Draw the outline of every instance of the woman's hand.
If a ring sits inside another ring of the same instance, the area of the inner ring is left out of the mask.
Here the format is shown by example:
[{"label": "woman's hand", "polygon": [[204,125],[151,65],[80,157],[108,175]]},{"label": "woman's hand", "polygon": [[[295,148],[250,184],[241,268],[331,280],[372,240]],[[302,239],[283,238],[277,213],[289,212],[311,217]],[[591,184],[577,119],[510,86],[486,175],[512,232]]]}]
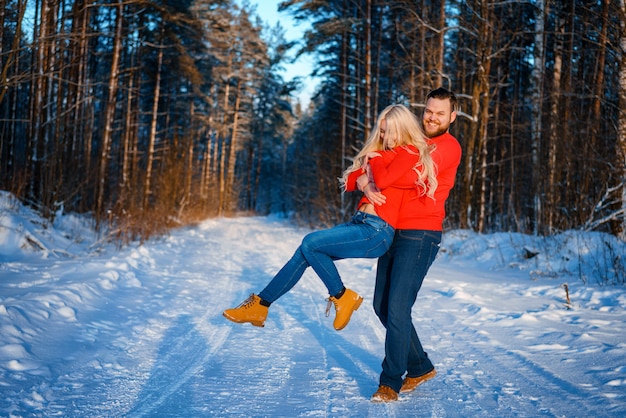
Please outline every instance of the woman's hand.
[{"label": "woman's hand", "polygon": [[366,188],[370,181],[369,177],[367,173],[364,173],[358,177],[356,181],[357,189],[363,192],[365,188]]},{"label": "woman's hand", "polygon": [[366,162],[373,158],[380,157],[382,156],[379,152],[373,151],[366,154],[366,158],[365,162]]}]

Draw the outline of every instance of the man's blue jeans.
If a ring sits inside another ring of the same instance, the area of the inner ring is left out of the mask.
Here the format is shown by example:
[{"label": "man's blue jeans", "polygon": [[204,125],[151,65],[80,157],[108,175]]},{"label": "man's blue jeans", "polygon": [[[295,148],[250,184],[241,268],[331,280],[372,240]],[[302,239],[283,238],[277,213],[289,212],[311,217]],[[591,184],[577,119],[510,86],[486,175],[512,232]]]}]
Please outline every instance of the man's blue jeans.
[{"label": "man's blue jeans", "polygon": [[265,288],[257,295],[266,301],[272,303],[286,293],[299,281],[307,267],[311,266],[327,287],[330,296],[335,296],[342,290],[344,286],[334,261],[349,258],[378,258],[388,250],[394,238],[394,229],[380,217],[362,212],[357,212],[350,221],[332,228],[313,232],[304,237],[303,241],[292,257],[282,268]]},{"label": "man's blue jeans", "polygon": [[408,377],[420,376],[432,370],[434,366],[424,351],[412,322],[411,311],[426,274],[439,249],[442,235],[440,231],[416,230],[397,230],[391,247],[378,261],[375,290],[373,303],[376,314],[386,329],[385,352],[380,379],[380,385],[389,386],[397,392],[401,389],[403,375],[406,371]]}]

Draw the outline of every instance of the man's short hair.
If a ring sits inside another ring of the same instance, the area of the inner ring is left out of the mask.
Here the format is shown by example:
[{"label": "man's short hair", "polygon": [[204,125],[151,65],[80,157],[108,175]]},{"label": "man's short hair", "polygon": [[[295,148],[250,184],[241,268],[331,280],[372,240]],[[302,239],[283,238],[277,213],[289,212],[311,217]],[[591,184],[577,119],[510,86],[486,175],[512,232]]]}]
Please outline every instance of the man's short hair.
[{"label": "man's short hair", "polygon": [[442,87],[437,88],[428,93],[427,99],[434,98],[442,100],[448,99],[450,101],[453,113],[457,108],[457,97],[453,92]]}]

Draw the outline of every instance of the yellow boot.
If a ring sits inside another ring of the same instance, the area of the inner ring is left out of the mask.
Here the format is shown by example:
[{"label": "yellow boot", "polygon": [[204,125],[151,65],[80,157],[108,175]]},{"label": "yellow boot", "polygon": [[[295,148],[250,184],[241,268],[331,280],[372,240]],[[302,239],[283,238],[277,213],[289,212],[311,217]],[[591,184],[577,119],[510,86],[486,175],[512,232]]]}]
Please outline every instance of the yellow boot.
[{"label": "yellow boot", "polygon": [[431,371],[421,376],[415,377],[406,377],[403,381],[402,388],[401,386],[400,392],[404,393],[405,392],[409,392],[413,391],[416,387],[429,380],[435,377],[437,374],[436,370],[433,368]]},{"label": "yellow boot", "polygon": [[383,402],[393,402],[398,400],[398,393],[396,392],[390,387],[384,385],[380,385],[377,391],[372,395],[371,401],[376,403]]},{"label": "yellow boot", "polygon": [[238,323],[242,323],[249,322],[253,325],[259,327],[263,327],[268,313],[268,307],[261,305],[261,298],[255,294],[251,294],[250,297],[243,302],[236,308],[228,309],[223,312],[223,316],[232,321]]},{"label": "yellow boot", "polygon": [[336,315],[334,322],[334,327],[337,331],[343,329],[349,323],[352,313],[359,308],[363,300],[363,298],[355,292],[347,288],[344,293],[339,299],[332,296],[328,298],[329,304],[327,311],[327,316],[328,316],[331,302],[335,305]]}]

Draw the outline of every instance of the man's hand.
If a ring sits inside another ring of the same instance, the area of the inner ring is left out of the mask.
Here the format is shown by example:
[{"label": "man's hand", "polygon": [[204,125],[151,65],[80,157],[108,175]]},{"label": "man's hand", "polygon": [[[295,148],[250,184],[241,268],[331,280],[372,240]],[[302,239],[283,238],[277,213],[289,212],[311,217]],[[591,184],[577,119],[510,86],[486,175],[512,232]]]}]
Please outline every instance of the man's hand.
[{"label": "man's hand", "polygon": [[375,183],[371,181],[367,174],[363,174],[357,178],[357,188],[364,193],[367,198],[372,204],[380,206],[386,202],[386,196],[380,192]]}]

